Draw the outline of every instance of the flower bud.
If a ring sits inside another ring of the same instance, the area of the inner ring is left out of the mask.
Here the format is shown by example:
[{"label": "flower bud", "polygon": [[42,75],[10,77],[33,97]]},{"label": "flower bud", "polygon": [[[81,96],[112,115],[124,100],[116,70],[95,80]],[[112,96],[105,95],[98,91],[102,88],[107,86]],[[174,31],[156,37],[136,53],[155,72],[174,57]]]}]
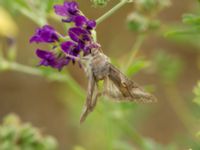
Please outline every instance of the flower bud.
[{"label": "flower bud", "polygon": [[164,9],[162,8],[166,7],[170,5],[170,0],[137,0],[135,1],[137,9],[143,12],[152,12],[154,11]]},{"label": "flower bud", "polygon": [[128,26],[130,30],[137,32],[145,32],[150,30],[154,30],[158,28],[159,28],[160,24],[159,20],[152,20],[143,15],[139,13],[133,12],[135,13],[131,13],[128,17],[127,19],[128,23]]},{"label": "flower bud", "polygon": [[144,16],[138,13],[134,12],[135,13],[131,13],[127,18],[128,24],[129,29],[130,29],[137,32],[143,32],[147,30],[148,26],[148,19]]}]

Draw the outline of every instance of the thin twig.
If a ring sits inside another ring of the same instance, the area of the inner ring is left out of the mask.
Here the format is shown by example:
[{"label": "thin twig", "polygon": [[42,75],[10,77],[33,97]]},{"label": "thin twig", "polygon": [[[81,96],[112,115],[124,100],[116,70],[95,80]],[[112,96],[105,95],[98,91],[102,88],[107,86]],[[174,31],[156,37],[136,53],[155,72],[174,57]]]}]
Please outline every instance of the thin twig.
[{"label": "thin twig", "polygon": [[99,24],[109,17],[120,8],[126,4],[126,3],[130,1],[131,0],[121,0],[120,2],[111,9],[96,20],[96,23]]}]

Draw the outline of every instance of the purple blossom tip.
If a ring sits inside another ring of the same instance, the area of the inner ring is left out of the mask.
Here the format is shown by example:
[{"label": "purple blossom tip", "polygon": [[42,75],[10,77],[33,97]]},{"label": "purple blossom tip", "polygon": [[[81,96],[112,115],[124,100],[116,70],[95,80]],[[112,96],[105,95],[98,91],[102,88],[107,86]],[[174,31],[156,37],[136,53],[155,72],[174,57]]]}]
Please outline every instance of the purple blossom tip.
[{"label": "purple blossom tip", "polygon": [[90,30],[94,29],[96,26],[96,21],[92,20],[88,20],[90,21],[87,21],[87,29]]},{"label": "purple blossom tip", "polygon": [[38,49],[36,50],[36,54],[42,61],[41,60],[40,65],[49,66],[49,65],[53,65],[55,62],[55,57],[53,53],[51,52],[46,51],[44,50]]},{"label": "purple blossom tip", "polygon": [[76,2],[72,1],[73,2],[64,2],[63,5],[54,5],[54,9],[56,14],[60,16],[67,17],[69,17],[75,15],[79,12],[78,4]]},{"label": "purple blossom tip", "polygon": [[74,22],[77,27],[81,27],[87,29],[87,30],[91,30],[95,28],[96,24],[97,23],[93,20],[88,20],[85,16],[79,15],[74,18]]},{"label": "purple blossom tip", "polygon": [[61,43],[61,47],[64,52],[69,54],[70,52],[77,48],[77,44],[73,43],[75,42],[70,41],[66,41],[66,42]]},{"label": "purple blossom tip", "polygon": [[84,25],[87,21],[87,18],[85,16],[79,15],[74,18],[75,25],[80,27]]},{"label": "purple blossom tip", "polygon": [[72,27],[74,28],[70,28],[68,31],[68,33],[70,37],[73,41],[78,42],[83,41],[81,42],[88,41],[91,39],[89,32],[87,30],[77,27]]},{"label": "purple blossom tip", "polygon": [[52,43],[58,41],[59,39],[59,37],[54,28],[48,25],[44,25],[42,28],[38,28],[35,33],[35,35],[30,38],[30,43],[34,42],[39,43],[44,42],[48,43]]},{"label": "purple blossom tip", "polygon": [[41,61],[39,65],[47,66],[51,66],[53,68],[57,68],[55,69],[61,70],[63,67],[69,63],[70,59],[69,59],[65,57],[61,57],[55,56],[57,55],[52,52],[47,51],[39,49],[36,50],[36,54],[41,60]]}]

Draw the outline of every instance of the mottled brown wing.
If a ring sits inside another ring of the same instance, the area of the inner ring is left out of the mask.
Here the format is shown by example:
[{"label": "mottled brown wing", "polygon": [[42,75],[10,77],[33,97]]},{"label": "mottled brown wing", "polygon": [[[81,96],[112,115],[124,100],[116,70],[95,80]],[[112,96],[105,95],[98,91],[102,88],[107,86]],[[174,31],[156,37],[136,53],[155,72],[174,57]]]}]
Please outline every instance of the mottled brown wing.
[{"label": "mottled brown wing", "polygon": [[108,96],[118,101],[122,101],[120,102],[127,101],[132,101],[138,103],[150,103],[155,102],[157,101],[155,97],[149,93],[146,92],[134,82],[133,81],[129,79],[115,67],[111,64],[110,65],[109,74],[107,78],[104,81],[104,95]]}]

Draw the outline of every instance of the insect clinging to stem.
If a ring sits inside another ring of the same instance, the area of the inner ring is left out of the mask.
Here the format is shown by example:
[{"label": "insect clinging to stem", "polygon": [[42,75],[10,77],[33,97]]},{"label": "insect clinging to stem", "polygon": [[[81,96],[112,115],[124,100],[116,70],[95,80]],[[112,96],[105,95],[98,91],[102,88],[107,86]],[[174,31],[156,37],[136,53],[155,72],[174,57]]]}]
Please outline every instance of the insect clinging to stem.
[{"label": "insect clinging to stem", "polygon": [[[91,48],[91,52],[89,55],[81,57],[76,57],[72,56],[72,57],[80,62],[87,76],[89,81],[88,82],[87,97],[85,103],[82,114],[81,113],[80,121],[81,123],[85,120],[89,113],[93,111],[97,103],[99,97],[103,95],[113,99],[118,102],[126,102],[147,103],[152,103],[157,101],[155,97],[149,93],[145,92],[140,86],[133,81],[129,79],[120,71],[113,65],[110,62],[109,58],[104,54],[103,53],[100,47],[93,47],[95,48]],[[98,86],[98,82],[103,79],[103,91],[99,91]],[[71,57],[70,54],[69,57]]]}]

